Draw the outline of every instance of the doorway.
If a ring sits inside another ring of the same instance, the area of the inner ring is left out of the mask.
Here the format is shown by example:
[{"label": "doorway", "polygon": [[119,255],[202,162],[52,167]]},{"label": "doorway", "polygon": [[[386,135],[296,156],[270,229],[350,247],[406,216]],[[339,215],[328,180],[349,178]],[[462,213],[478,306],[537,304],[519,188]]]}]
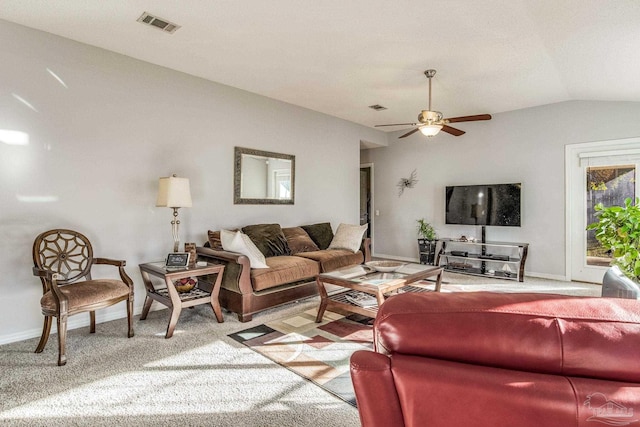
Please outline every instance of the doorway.
[{"label": "doorway", "polygon": [[589,224],[598,221],[594,206],[601,202],[604,206],[623,205],[626,198],[634,199],[640,194],[637,176],[640,169],[640,137],[622,140],[604,141],[590,143],[567,145],[565,155],[567,178],[567,240],[566,244],[567,262],[567,278],[572,280],[596,283],[602,283],[602,279],[612,259],[610,254],[598,242],[593,232],[585,230]]},{"label": "doorway", "polygon": [[360,168],[360,225],[368,224],[365,236],[370,238],[373,234],[373,223],[372,219],[373,201],[373,164],[363,164]]}]

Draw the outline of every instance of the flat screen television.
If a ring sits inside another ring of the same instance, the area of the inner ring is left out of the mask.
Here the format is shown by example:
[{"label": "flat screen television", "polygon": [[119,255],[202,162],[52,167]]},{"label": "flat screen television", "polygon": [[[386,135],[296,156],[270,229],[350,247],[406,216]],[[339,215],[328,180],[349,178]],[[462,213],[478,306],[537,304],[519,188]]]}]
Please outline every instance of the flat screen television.
[{"label": "flat screen television", "polygon": [[517,227],[521,226],[521,183],[514,183],[510,184],[446,186],[446,203],[445,224],[452,224],[490,226],[512,226]]}]

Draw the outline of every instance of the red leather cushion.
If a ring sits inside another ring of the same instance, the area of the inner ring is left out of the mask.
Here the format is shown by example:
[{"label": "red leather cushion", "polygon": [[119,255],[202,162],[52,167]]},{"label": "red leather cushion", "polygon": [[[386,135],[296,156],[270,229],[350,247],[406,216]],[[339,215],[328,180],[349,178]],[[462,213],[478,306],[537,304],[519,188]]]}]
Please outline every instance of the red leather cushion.
[{"label": "red leather cushion", "polygon": [[362,426],[400,427],[404,425],[402,410],[395,387],[393,375],[391,369],[391,361],[389,357],[366,350],[360,350],[353,353],[350,359],[350,372],[356,395],[358,409]]},{"label": "red leather cushion", "polygon": [[590,377],[640,383],[640,303],[634,300],[575,297],[545,294],[513,294],[478,292],[453,294],[431,293],[407,293],[389,298],[380,308],[375,324],[375,337],[377,349],[395,353],[412,354],[456,361],[525,371]]},{"label": "red leather cushion", "polygon": [[507,426],[530,427],[564,427],[576,425],[576,397],[570,384],[565,377],[476,366],[415,356],[393,355],[391,359],[391,369],[399,398],[405,427],[486,427]]}]

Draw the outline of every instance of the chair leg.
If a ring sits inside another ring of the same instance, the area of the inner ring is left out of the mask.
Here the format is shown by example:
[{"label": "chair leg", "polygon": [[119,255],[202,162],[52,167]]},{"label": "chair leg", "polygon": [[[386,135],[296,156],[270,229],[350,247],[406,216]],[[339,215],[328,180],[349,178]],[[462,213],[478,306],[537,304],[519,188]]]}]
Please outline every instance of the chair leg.
[{"label": "chair leg", "polygon": [[90,333],[95,333],[95,323],[96,325],[95,311],[90,311]]},{"label": "chair leg", "polygon": [[127,306],[128,328],[128,338],[130,338],[134,336],[133,323],[133,299],[132,297],[127,300]]},{"label": "chair leg", "polygon": [[35,353],[41,353],[43,350],[47,342],[49,337],[52,324],[52,316],[45,316],[44,319],[43,329],[41,337],[38,345],[35,351]]},{"label": "chair leg", "polygon": [[66,346],[67,324],[67,314],[62,314],[57,317],[58,342],[59,350],[58,366],[64,366],[67,360],[65,350]]}]

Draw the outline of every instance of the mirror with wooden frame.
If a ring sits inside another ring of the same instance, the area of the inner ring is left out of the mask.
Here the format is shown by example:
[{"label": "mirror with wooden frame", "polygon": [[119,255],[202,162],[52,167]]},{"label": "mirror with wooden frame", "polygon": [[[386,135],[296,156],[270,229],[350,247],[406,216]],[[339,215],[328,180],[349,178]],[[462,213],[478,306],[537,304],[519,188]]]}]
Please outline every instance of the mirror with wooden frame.
[{"label": "mirror with wooden frame", "polygon": [[234,204],[294,204],[295,184],[295,156],[240,147],[235,147],[234,178]]}]

